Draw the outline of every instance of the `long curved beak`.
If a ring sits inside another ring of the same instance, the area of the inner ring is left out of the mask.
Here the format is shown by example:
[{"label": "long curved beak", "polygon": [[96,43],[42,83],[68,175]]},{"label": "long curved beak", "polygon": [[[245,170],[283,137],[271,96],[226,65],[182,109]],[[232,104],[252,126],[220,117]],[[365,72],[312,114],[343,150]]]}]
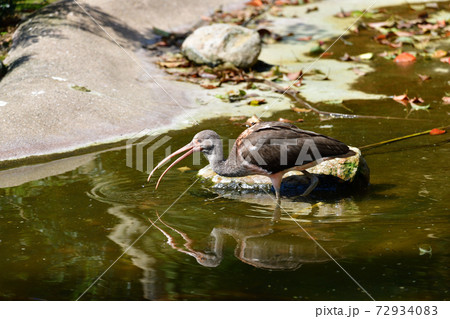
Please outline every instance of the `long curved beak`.
[{"label": "long curved beak", "polygon": [[188,151],[187,152],[174,161],[162,174],[158,180],[155,189],[157,189],[163,176],[175,165],[182,160],[190,155],[195,151],[199,150],[201,150],[192,143],[194,142],[190,142],[190,143],[186,145],[178,150],[174,152],[165,158],[160,162],[157,165],[151,172],[148,177],[147,182],[149,182],[151,178],[151,177],[156,170],[167,162],[173,157],[177,155],[186,151]]}]

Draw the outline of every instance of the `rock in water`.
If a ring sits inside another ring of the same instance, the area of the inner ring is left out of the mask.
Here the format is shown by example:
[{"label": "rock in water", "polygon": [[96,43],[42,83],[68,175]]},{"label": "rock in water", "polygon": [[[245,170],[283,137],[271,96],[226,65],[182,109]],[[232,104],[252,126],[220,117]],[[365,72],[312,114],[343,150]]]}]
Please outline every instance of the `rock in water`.
[{"label": "rock in water", "polygon": [[196,30],[189,36],[185,40],[182,45],[182,52],[188,59],[198,64],[206,64],[211,66],[215,66],[223,63],[228,62],[239,68],[247,68],[255,64],[261,50],[261,41],[258,32],[239,26],[224,24],[213,24],[213,25],[201,27]]},{"label": "rock in water", "polygon": [[[366,162],[362,156],[360,149],[353,147],[349,147],[357,154],[347,158],[338,158],[323,162],[307,170],[309,172],[316,175],[319,179],[319,184],[312,194],[319,192],[337,195],[363,189],[368,186],[370,178],[370,172]],[[262,175],[254,175],[242,177],[225,177],[218,175],[207,165],[198,172],[198,176],[207,181],[212,182],[214,190],[227,191],[248,191],[269,190],[272,185],[270,178]],[[300,195],[305,191],[310,182],[300,171],[290,171],[284,175],[283,181],[281,187],[281,193],[284,195]]]}]

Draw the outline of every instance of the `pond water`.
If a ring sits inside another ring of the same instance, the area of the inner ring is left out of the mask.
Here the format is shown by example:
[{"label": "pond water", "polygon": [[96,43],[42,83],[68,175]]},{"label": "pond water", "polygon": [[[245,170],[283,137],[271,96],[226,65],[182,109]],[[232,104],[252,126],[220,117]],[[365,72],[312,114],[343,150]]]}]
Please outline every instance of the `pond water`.
[{"label": "pond water", "polygon": [[[176,167],[189,166],[187,171],[171,169],[157,191],[153,182],[146,184],[147,174],[126,165],[126,148],[122,147],[72,158],[72,168],[55,174],[57,163],[46,171],[45,164],[15,169],[14,176],[25,176],[17,185],[7,185],[8,171],[2,171],[0,196],[0,300],[190,300],[370,300],[369,293],[375,300],[448,300],[450,285],[450,191],[448,186],[450,149],[448,134],[437,136],[426,135],[364,151],[364,156],[371,170],[371,183],[368,189],[345,197],[312,197],[305,199],[283,199],[285,210],[278,221],[273,221],[274,204],[266,194],[251,193],[229,196],[218,196],[196,177],[196,171],[207,163],[203,158],[200,166],[187,159]],[[370,93],[402,94],[406,89],[432,105],[428,111],[413,111],[407,118],[421,120],[341,119],[322,121],[312,112],[302,115],[305,121],[297,126],[332,136],[351,145],[360,146],[448,124],[448,108],[439,101],[447,88],[448,73],[434,70],[444,66],[438,61],[426,61],[408,66],[400,66],[378,57],[373,63],[378,71],[364,76],[356,87]],[[345,101],[345,105],[315,105],[322,110],[386,116],[406,117],[408,109],[390,99],[373,101]],[[172,150],[187,144],[194,134],[203,129],[214,129],[225,139],[236,138],[244,128],[226,119],[215,119],[186,130],[168,132]],[[345,51],[351,54],[365,53],[339,43],[333,50],[338,57]],[[290,110],[272,115],[271,119],[286,118],[295,119],[300,116]],[[415,73],[428,73],[434,80],[421,83]],[[155,160],[164,158],[164,150],[157,149]],[[351,279],[349,274],[364,288],[366,292]],[[331,260],[318,244],[336,260]]]}]

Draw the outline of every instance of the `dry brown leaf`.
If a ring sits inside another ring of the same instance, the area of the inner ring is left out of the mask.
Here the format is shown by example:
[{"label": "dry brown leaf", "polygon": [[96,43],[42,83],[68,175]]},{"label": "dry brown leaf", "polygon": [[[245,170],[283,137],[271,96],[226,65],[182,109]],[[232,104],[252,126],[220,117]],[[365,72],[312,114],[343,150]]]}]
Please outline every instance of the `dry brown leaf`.
[{"label": "dry brown leaf", "polygon": [[431,79],[431,76],[427,75],[419,74],[417,74],[421,81],[426,81]]},{"label": "dry brown leaf", "polygon": [[217,86],[212,84],[200,84],[200,86],[206,89],[213,89],[217,88]]},{"label": "dry brown leaf", "polygon": [[261,122],[260,118],[255,115],[251,116],[253,117],[248,118],[246,122],[245,123],[246,125],[251,126],[255,125],[256,124]]},{"label": "dry brown leaf", "polygon": [[446,56],[447,55],[447,51],[440,49],[433,52],[432,57],[435,58],[441,58]]},{"label": "dry brown leaf", "polygon": [[230,117],[229,120],[232,121],[242,121],[246,119],[246,116],[233,116],[235,117]]},{"label": "dry brown leaf", "polygon": [[280,117],[278,120],[279,122],[288,123],[292,123],[301,122],[305,121],[303,119],[291,120],[283,118]]},{"label": "dry brown leaf", "polygon": [[291,108],[294,112],[301,113],[306,113],[311,111],[311,109],[304,108],[292,107]]},{"label": "dry brown leaf", "polygon": [[312,38],[312,36],[306,36],[304,37],[300,37],[295,40],[299,41],[310,41]]}]

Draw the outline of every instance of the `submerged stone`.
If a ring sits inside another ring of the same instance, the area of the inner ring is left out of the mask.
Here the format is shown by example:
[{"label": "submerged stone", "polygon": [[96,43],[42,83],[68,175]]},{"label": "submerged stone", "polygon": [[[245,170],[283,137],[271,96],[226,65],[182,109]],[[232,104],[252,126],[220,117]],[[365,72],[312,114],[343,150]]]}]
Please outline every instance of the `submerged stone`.
[{"label": "submerged stone", "polygon": [[[347,158],[338,158],[322,162],[306,171],[319,177],[319,183],[313,193],[323,192],[339,194],[363,189],[368,186],[370,178],[370,171],[359,149],[354,147],[349,147],[357,154]],[[242,177],[226,177],[216,174],[208,164],[198,172],[198,176],[204,180],[212,183],[212,188],[216,190],[227,191],[237,191],[244,192],[269,190],[272,186],[270,178],[266,176],[258,175],[254,175]],[[302,194],[310,184],[310,180],[299,171],[292,171],[285,174],[283,180],[281,187],[281,194],[293,196]]]},{"label": "submerged stone", "polygon": [[198,64],[205,64],[213,66],[228,62],[239,68],[247,68],[256,63],[261,49],[261,41],[258,32],[239,26],[224,24],[213,24],[213,25],[201,27],[194,31],[182,44],[182,52],[188,59]]}]

